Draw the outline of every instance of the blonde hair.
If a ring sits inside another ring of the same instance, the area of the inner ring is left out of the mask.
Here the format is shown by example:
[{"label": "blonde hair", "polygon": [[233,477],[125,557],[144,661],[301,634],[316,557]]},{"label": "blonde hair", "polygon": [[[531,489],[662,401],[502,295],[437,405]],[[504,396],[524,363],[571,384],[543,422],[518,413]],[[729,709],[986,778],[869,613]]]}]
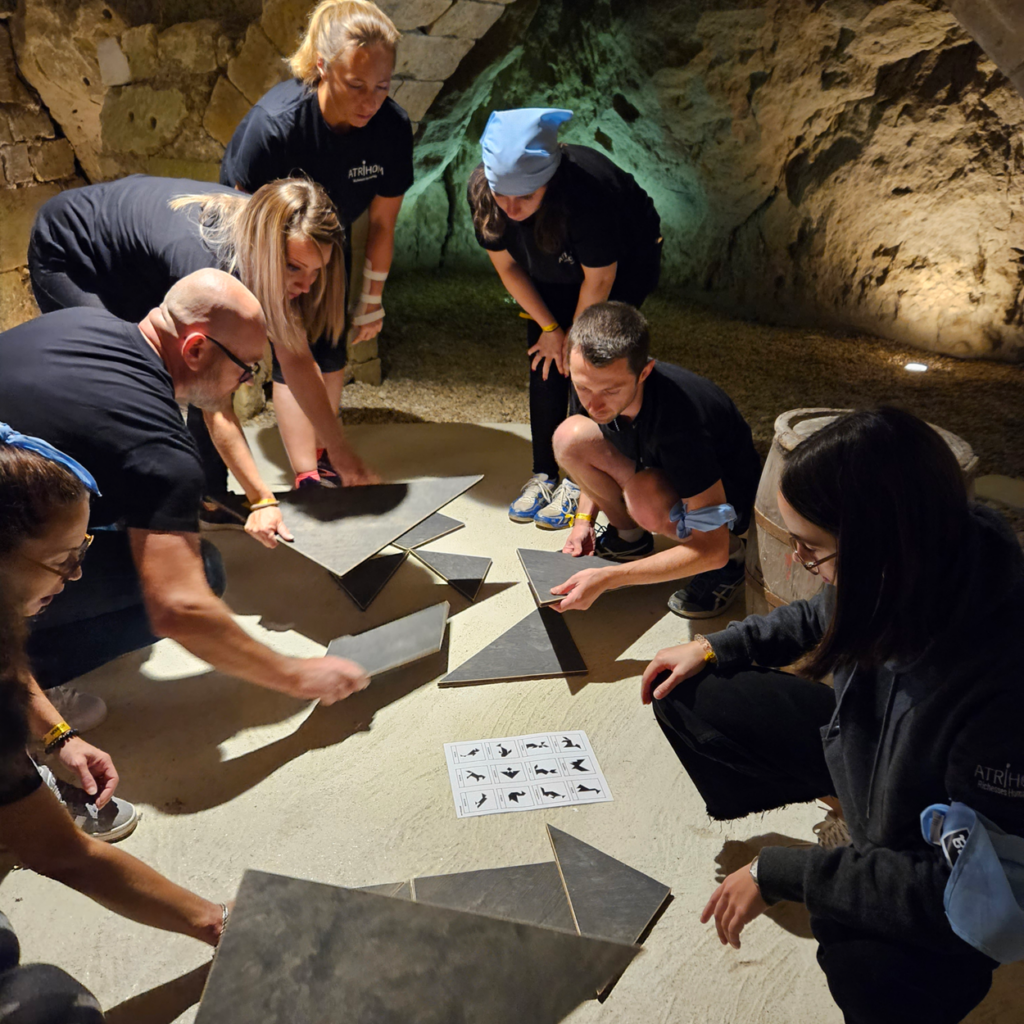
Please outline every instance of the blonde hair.
[{"label": "blonde hair", "polygon": [[[236,274],[259,301],[264,310],[269,340],[296,352],[326,334],[335,346],[343,335],[345,320],[346,275],[344,253],[344,231],[334,206],[324,190],[314,182],[301,178],[289,178],[266,183],[250,197],[240,193],[187,194],[173,198],[169,206],[176,211],[198,203],[200,236],[215,254],[222,270]],[[331,253],[311,290],[292,302],[287,299],[285,280],[288,239],[308,239],[331,246]]]},{"label": "blonde hair", "polygon": [[319,57],[329,65],[349,46],[366,47],[377,45],[384,47],[394,54],[400,34],[390,18],[369,0],[322,0],[311,13],[308,28],[299,47],[288,60],[292,74],[312,89],[321,78],[316,64]]}]

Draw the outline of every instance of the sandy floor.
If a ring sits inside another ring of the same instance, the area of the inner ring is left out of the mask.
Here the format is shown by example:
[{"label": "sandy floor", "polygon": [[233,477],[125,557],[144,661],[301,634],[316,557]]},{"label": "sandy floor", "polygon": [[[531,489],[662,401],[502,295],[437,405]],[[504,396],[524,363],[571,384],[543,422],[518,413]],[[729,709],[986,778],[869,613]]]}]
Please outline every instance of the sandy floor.
[{"label": "sandy floor", "polygon": [[[747,1024],[840,1024],[818,968],[802,907],[781,905],[748,928],[741,951],[725,950],[697,917],[721,873],[746,863],[763,841],[807,840],[821,813],[807,804],[726,825],[712,822],[638,694],[638,674],[657,649],[688,637],[687,625],[664,608],[671,584],[605,595],[592,610],[571,616],[570,628],[591,669],[585,677],[438,690],[433,681],[444,667],[434,663],[397,673],[339,706],[315,709],[214,673],[169,640],[96,672],[81,685],[108,700],[111,717],[89,737],[112,753],[122,774],[122,794],[143,806],[146,818],[124,847],[175,879],[216,900],[229,898],[248,866],[345,886],[550,859],[545,820],[671,885],[675,898],[607,1003],[587,1002],[569,1018],[577,1024]],[[213,534],[230,568],[229,600],[244,627],[281,652],[315,654],[334,636],[371,627],[442,599],[452,602],[449,664],[454,668],[534,608],[514,549],[560,547],[561,537],[508,522],[503,505],[529,469],[525,429],[453,425],[388,425],[353,429],[357,447],[390,477],[484,472],[486,480],[445,509],[467,527],[431,545],[436,550],[488,555],[495,560],[481,596],[473,605],[409,560],[366,613],[359,613],[320,568],[287,550],[267,552],[236,532]],[[94,989],[115,1024],[191,1023],[210,955],[204,946],[126,922],[75,893],[26,871],[4,878],[0,903],[20,934],[25,959],[56,962]],[[616,799],[611,804],[459,821],[454,815],[443,755],[443,742],[562,728],[584,728],[595,746]],[[974,1024],[1011,1024],[1024,1000],[1024,968],[1000,969],[992,994],[970,1020]],[[271,476],[282,463],[276,430],[252,430],[254,447]]]}]

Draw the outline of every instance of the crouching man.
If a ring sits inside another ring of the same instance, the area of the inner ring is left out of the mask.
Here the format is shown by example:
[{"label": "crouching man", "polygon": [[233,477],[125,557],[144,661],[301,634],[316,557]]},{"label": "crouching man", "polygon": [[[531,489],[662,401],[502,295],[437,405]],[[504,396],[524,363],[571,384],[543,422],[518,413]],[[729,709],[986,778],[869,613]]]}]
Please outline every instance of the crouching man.
[{"label": "crouching man", "polygon": [[[744,579],[743,546],[738,538],[749,526],[761,469],[750,428],[729,397],[710,381],[684,369],[649,358],[649,332],[646,319],[633,307],[616,301],[591,306],[576,321],[567,337],[572,388],[570,415],[557,430],[553,441],[558,462],[582,489],[578,512],[563,551],[576,556],[594,554],[622,563],[614,567],[581,571],[551,592],[566,595],[556,607],[561,611],[586,609],[606,590],[692,577],[669,601],[670,610],[686,618],[711,618],[724,612],[739,593]],[[654,533],[670,539],[671,546],[654,554]],[[604,512],[609,525],[602,530],[594,526],[598,512]]]}]

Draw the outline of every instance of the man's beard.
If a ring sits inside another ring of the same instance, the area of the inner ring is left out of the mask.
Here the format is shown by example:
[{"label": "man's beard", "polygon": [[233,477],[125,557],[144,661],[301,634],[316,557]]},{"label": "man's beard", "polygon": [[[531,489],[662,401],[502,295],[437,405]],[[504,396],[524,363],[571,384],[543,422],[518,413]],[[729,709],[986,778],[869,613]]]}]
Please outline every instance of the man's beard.
[{"label": "man's beard", "polygon": [[194,406],[203,411],[216,412],[223,408],[227,396],[222,393],[215,393],[213,388],[204,381],[200,380],[194,383],[180,404]]}]

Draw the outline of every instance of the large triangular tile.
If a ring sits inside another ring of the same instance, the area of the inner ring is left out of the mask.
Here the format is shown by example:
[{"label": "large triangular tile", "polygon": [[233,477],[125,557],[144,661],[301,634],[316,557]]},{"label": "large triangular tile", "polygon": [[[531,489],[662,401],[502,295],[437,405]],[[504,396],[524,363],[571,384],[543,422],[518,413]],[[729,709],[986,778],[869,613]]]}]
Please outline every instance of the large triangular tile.
[{"label": "large triangular tile", "polygon": [[381,591],[408,556],[408,551],[402,550],[395,553],[380,554],[366,560],[343,576],[331,574],[340,588],[344,591],[361,610],[365,611]]}]

